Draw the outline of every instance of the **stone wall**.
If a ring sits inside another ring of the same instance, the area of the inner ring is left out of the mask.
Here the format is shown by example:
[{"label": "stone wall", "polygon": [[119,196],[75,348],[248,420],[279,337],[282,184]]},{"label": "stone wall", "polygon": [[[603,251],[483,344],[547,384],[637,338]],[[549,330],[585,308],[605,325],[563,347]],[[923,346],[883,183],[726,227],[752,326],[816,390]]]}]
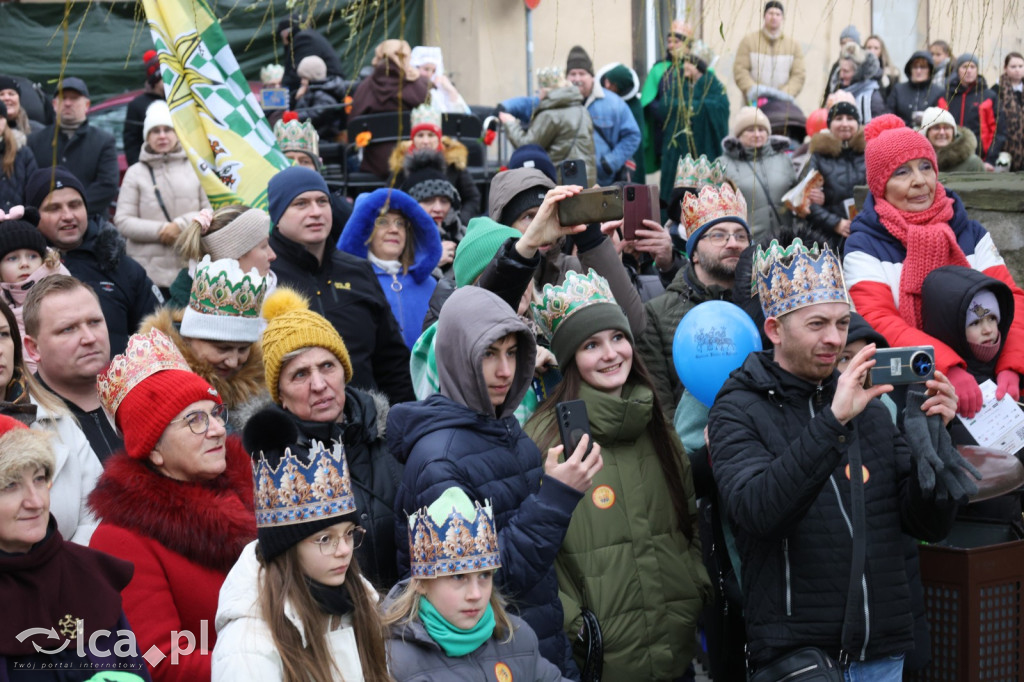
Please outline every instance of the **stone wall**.
[{"label": "stone wall", "polygon": [[975,174],[960,174],[940,176],[940,181],[946,188],[956,192],[964,203],[970,217],[979,222],[988,230],[1004,258],[1011,273],[1018,284],[1024,284],[1024,173],[979,173]]}]

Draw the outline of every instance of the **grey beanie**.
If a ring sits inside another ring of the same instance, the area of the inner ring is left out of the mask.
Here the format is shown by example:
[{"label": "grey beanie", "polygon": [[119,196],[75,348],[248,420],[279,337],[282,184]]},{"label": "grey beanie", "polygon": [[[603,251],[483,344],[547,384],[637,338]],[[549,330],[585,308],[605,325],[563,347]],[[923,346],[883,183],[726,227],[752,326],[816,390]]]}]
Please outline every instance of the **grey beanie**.
[{"label": "grey beanie", "polygon": [[843,29],[839,37],[840,43],[842,43],[844,39],[849,39],[858,44],[861,44],[861,37],[859,31],[852,23]]},{"label": "grey beanie", "polygon": [[980,61],[977,56],[971,53],[964,53],[957,58],[956,64],[956,68],[959,69],[963,65],[967,63],[973,62],[980,70]]}]

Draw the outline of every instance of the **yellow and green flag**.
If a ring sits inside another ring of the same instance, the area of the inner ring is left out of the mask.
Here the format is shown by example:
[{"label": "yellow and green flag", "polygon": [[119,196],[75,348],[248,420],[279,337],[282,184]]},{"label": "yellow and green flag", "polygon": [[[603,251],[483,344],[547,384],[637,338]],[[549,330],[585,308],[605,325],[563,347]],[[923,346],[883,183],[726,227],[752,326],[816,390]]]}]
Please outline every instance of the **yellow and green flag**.
[{"label": "yellow and green flag", "polygon": [[167,102],[178,138],[196,170],[205,192],[214,207],[235,203],[267,209],[267,184],[271,177],[291,163],[277,147],[275,137],[234,56],[217,18],[205,0],[142,0],[159,57]]}]

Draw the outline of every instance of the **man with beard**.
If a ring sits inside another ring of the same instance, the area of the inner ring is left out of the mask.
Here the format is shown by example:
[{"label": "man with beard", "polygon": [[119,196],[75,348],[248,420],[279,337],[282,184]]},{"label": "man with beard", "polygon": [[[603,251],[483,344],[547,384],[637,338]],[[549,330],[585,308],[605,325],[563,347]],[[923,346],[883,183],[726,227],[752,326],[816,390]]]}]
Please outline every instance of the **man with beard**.
[{"label": "man with beard", "polygon": [[664,293],[646,302],[647,326],[638,339],[638,349],[650,374],[667,419],[672,420],[684,389],[672,364],[672,349],[675,330],[685,314],[698,304],[711,300],[731,301],[736,267],[740,254],[750,243],[750,230],[746,222],[747,209],[742,194],[734,191],[727,183],[720,187],[704,186],[699,194],[689,193],[683,197],[680,215],[680,229],[685,231],[689,265],[680,269]]}]

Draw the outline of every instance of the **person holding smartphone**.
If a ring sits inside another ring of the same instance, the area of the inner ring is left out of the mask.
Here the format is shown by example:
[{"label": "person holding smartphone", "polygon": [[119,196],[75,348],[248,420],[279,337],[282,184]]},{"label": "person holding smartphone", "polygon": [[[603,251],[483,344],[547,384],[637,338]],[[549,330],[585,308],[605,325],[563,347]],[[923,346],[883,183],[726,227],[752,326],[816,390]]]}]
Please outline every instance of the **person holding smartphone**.
[{"label": "person holding smartphone", "polygon": [[696,620],[711,592],[711,584],[702,562],[694,490],[688,462],[678,438],[665,419],[650,377],[635,349],[629,323],[612,296],[607,281],[592,270],[585,276],[571,271],[562,286],[545,285],[541,303],[532,305],[537,323],[549,337],[564,378],[527,424],[526,431],[542,449],[559,444],[558,404],[576,399],[586,403],[590,435],[600,447],[605,466],[595,474],[590,494],[575,511],[555,564],[568,634],[580,631],[583,608],[595,614],[603,636],[603,679],[677,679],[684,676],[696,651]]}]

